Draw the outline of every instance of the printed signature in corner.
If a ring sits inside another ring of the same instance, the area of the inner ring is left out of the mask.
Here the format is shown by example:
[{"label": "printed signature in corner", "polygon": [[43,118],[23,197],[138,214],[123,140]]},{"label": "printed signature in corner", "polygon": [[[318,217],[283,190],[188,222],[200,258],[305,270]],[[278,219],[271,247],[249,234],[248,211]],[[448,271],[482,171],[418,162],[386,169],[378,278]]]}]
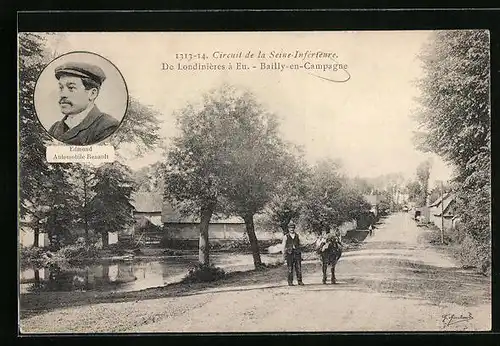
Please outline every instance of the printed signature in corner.
[{"label": "printed signature in corner", "polygon": [[462,322],[465,322],[473,319],[472,315],[469,311],[467,315],[446,314],[442,315],[442,321],[445,327]]}]

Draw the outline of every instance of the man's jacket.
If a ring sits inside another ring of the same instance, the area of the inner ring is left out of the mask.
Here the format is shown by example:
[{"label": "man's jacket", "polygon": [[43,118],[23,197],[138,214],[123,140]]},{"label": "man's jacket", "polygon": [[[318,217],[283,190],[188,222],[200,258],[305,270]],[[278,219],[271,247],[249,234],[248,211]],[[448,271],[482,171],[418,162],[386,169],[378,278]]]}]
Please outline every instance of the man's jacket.
[{"label": "man's jacket", "polygon": [[104,140],[116,130],[119,125],[119,121],[107,114],[100,111],[95,105],[89,113],[80,124],[70,129],[64,121],[66,118],[53,124],[49,130],[49,134],[58,140],[67,144],[76,145],[92,145]]},{"label": "man's jacket", "polygon": [[289,254],[293,252],[295,249],[295,252],[300,252],[300,240],[298,234],[295,234],[295,236],[293,239],[288,233],[285,237],[284,252],[285,254]]}]

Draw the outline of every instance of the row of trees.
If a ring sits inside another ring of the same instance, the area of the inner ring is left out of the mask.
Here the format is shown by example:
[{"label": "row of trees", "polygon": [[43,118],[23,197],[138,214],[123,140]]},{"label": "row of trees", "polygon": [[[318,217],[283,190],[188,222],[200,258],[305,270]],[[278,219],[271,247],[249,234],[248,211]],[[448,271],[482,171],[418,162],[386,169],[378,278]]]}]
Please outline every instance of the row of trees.
[{"label": "row of trees", "polygon": [[311,168],[307,165],[299,149],[283,140],[279,134],[277,118],[262,107],[250,92],[226,84],[206,94],[201,104],[189,104],[177,113],[180,135],[174,138],[163,165],[159,167],[164,175],[165,198],[185,215],[199,215],[200,223],[199,259],[201,264],[209,265],[209,243],[208,230],[211,217],[237,215],[244,220],[252,252],[255,268],[261,265],[259,246],[255,231],[254,218],[256,214],[267,214],[275,227],[286,231],[290,221],[300,219],[306,228],[314,232],[320,232],[352,219],[370,208],[352,182],[340,174],[339,166],[331,161],[324,161]]},{"label": "row of trees", "polygon": [[380,209],[387,210],[399,210],[406,201],[404,197],[407,193],[407,187],[405,184],[405,178],[401,172],[396,173],[389,173],[370,178],[354,177],[354,183],[363,194],[373,194],[381,197],[380,205]]},{"label": "row of trees", "polygon": [[457,211],[460,216],[465,236],[462,240],[465,250],[474,248],[476,263],[485,268],[489,267],[491,256],[491,226],[490,222],[491,194],[491,173],[490,79],[489,32],[484,30],[435,31],[420,56],[422,63],[424,75],[417,83],[422,93],[418,100],[420,106],[415,115],[421,127],[415,137],[418,148],[423,151],[436,153],[455,168],[455,176],[453,180],[453,188],[457,202]]},{"label": "row of trees", "polygon": [[[33,98],[35,85],[38,77],[52,56],[52,52],[45,48],[45,36],[29,33],[21,33],[19,37],[19,128],[20,202],[19,215],[26,225],[34,230],[34,245],[38,246],[39,233],[48,233],[53,247],[73,242],[76,234],[75,230],[83,230],[87,241],[92,233],[102,235],[103,244],[107,243],[108,231],[117,231],[132,224],[132,207],[130,203],[130,196],[135,186],[129,168],[119,161],[125,161],[118,150],[118,160],[98,167],[79,164],[48,164],[46,160],[45,147],[53,141],[39,124],[36,116]],[[112,144],[118,149],[125,144],[131,144],[137,156],[154,147],[159,140],[157,114],[131,97],[125,122],[106,144]]]}]

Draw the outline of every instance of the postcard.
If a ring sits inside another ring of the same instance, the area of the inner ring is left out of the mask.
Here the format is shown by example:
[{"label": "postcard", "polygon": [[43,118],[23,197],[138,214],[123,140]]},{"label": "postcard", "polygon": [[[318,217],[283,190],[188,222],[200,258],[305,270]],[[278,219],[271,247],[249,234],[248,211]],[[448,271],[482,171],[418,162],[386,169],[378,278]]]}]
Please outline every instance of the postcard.
[{"label": "postcard", "polygon": [[18,116],[19,209],[19,330],[21,334],[183,332],[438,332],[491,330],[491,211],[490,39],[488,30],[404,31],[168,32],[18,32],[19,111]]}]

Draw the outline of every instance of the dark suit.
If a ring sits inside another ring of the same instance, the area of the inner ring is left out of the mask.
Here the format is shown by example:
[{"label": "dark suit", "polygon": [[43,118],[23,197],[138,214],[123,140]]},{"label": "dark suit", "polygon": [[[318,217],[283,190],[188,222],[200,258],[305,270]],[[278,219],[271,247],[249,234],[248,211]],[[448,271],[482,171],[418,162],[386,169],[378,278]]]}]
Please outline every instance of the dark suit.
[{"label": "dark suit", "polygon": [[92,109],[80,124],[71,129],[66,125],[64,121],[66,118],[53,124],[49,130],[49,134],[58,140],[67,144],[78,145],[90,145],[95,144],[105,139],[115,131],[119,125],[119,121],[111,116],[100,111],[96,105]]},{"label": "dark suit", "polygon": [[288,233],[284,238],[284,256],[286,260],[288,271],[288,284],[291,285],[293,281],[293,271],[295,270],[297,278],[298,283],[302,285],[302,277],[301,264],[302,256],[301,258],[300,240],[298,234],[295,235],[293,239]]}]

